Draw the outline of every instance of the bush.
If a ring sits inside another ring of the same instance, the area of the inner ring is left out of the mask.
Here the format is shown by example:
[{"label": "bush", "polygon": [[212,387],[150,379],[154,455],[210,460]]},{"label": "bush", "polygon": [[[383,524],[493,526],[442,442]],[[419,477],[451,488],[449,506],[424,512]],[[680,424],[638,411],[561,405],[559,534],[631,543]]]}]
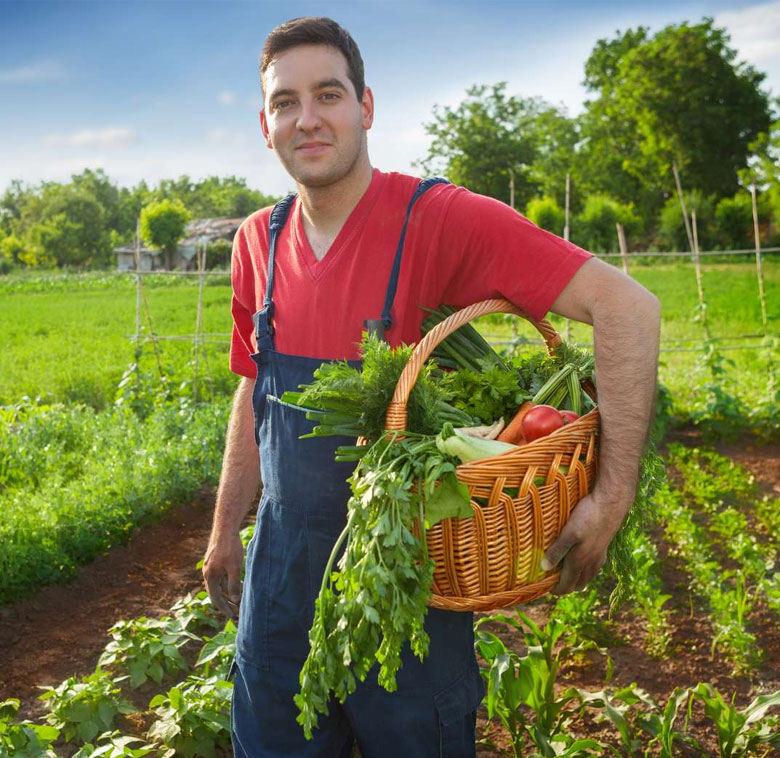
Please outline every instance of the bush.
[{"label": "bush", "polygon": [[[658,238],[662,248],[669,251],[688,251],[690,248],[678,196],[674,194],[668,198],[661,212],[658,227]],[[707,197],[699,190],[694,190],[689,193],[683,193],[686,209],[689,215],[695,210],[697,223],[697,229],[699,249],[703,251],[711,248],[716,238],[715,231],[714,197]]]},{"label": "bush", "polygon": [[530,200],[526,207],[525,215],[528,219],[541,228],[560,236],[563,235],[565,219],[564,211],[560,207],[554,198],[545,196],[541,198],[534,198]]},{"label": "bush", "polygon": [[588,197],[583,210],[575,219],[572,229],[573,241],[585,249],[597,252],[619,252],[619,247],[616,226],[619,222],[624,228],[627,238],[638,231],[640,224],[639,219],[635,212],[633,204],[623,204],[605,195],[597,194]]}]

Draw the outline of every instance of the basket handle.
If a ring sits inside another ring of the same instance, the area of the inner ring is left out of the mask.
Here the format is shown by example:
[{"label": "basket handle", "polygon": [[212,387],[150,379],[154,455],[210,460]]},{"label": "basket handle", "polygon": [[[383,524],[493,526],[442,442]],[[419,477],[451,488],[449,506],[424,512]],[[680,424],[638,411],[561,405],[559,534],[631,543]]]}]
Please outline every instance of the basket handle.
[{"label": "basket handle", "polygon": [[548,354],[552,355],[555,349],[561,342],[561,338],[549,322],[542,320],[537,322],[512,303],[505,299],[490,299],[472,305],[457,311],[439,323],[417,344],[398,381],[393,397],[388,406],[385,423],[386,431],[403,431],[407,426],[407,402],[421,369],[439,343],[463,325],[480,316],[498,312],[510,313],[526,319],[539,331],[544,340]]}]

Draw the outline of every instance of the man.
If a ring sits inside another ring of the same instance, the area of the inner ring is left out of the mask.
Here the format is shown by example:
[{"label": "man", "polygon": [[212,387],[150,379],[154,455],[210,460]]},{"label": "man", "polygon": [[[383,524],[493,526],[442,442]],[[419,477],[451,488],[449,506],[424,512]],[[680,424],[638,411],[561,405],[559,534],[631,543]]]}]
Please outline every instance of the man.
[{"label": "man", "polygon": [[334,702],[309,743],[295,721],[298,674],[308,651],[307,634],[323,566],[345,521],[348,467],[333,463],[333,440],[297,440],[307,427],[302,415],[277,402],[282,392],[308,380],[322,359],[354,359],[365,323],[379,324],[390,344],[419,340],[423,306],[464,305],[492,297],[506,297],[537,319],[549,310],[593,325],[601,418],[600,474],[592,493],[581,501],[545,558],[548,569],[562,562],[558,594],[583,588],[603,566],[607,547],[634,498],[639,459],[647,437],[655,389],[660,317],[658,300],[637,283],[573,245],[540,230],[505,205],[448,184],[420,184],[415,178],[373,170],[366,147],[374,113],[373,93],[364,83],[362,59],[353,39],[330,19],[295,19],[271,31],[260,59],[264,101],[260,118],[263,135],[297,185],[298,197],[275,211],[261,210],[246,219],[234,240],[231,369],[243,377],[234,399],[212,533],[202,571],[214,605],[228,615],[236,616],[243,554],[238,531],[262,480],[263,490],[255,536],[249,546],[234,667],[233,738],[235,756],[348,756],[355,739],[364,756],[473,756],[475,713],[484,692],[474,657],[472,615],[430,609],[425,623],[432,642],[425,663],[405,657],[397,693],[386,693],[370,676],[342,706]]}]

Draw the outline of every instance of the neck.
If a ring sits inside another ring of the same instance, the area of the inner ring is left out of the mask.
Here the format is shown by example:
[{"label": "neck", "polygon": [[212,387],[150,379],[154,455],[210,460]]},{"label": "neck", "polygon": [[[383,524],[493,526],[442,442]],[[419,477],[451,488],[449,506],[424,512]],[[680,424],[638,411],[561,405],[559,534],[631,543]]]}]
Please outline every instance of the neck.
[{"label": "neck", "polygon": [[305,225],[324,232],[340,229],[370,185],[372,178],[373,170],[367,158],[355,166],[354,170],[337,182],[325,187],[309,187],[301,185],[297,187],[301,201],[302,214]]}]

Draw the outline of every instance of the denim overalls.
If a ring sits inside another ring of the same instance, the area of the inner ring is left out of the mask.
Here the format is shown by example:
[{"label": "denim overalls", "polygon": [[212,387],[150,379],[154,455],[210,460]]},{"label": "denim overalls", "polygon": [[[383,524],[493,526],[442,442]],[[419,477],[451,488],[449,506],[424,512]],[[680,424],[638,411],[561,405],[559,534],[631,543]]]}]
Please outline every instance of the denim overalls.
[{"label": "denim overalls", "polygon": [[[274,350],[273,301],[275,246],[294,199],[292,194],[279,203],[271,213],[267,290],[262,309],[254,315],[258,352],[252,356],[258,368],[253,403],[263,485],[254,537],[249,544],[233,671],[235,680],[232,709],[232,739],[236,758],[294,758],[306,756],[349,758],[355,739],[364,758],[464,758],[475,755],[474,738],[476,711],[485,692],[474,654],[472,613],[428,609],[425,626],[430,636],[429,654],[422,664],[405,646],[396,692],[390,694],[376,683],[377,665],[343,705],[331,698],[329,715],[320,717],[312,741],[305,740],[293,696],[300,691],[298,676],[309,650],[308,633],[313,619],[314,603],[332,546],[346,523],[346,506],[350,493],[347,481],[354,464],[334,462],[334,450],[345,438],[298,438],[313,427],[303,414],[278,402],[283,393],[313,380],[313,372],[323,361],[314,357],[283,354]],[[390,310],[396,290],[408,218],[417,199],[431,186],[444,180],[430,179],[420,183],[408,207],[389,282],[379,331],[391,326]],[[377,328],[379,320],[365,323]]]}]

